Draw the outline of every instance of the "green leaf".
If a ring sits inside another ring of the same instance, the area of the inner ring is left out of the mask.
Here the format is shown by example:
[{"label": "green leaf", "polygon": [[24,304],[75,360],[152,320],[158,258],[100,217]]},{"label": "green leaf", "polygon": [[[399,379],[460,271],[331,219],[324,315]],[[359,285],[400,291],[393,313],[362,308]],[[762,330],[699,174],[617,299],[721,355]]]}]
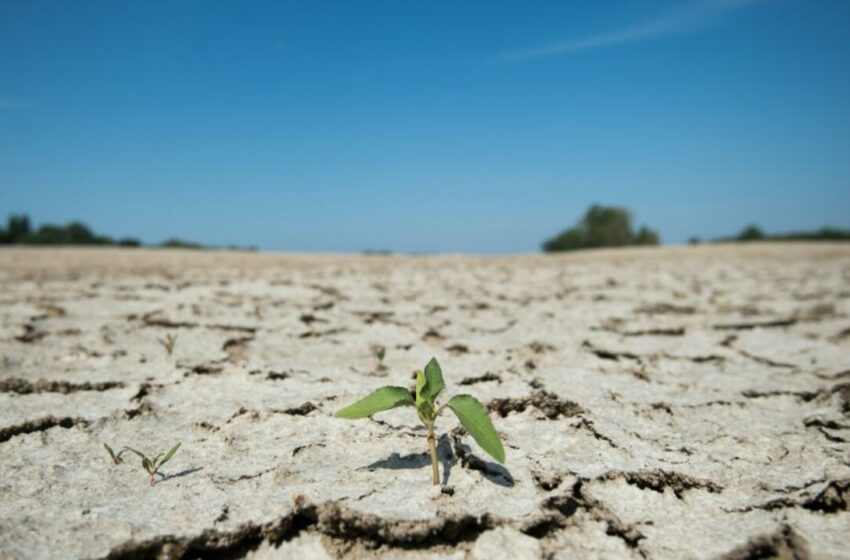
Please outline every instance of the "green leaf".
[{"label": "green leaf", "polygon": [[423,399],[433,405],[436,398],[445,386],[440,366],[435,358],[432,358],[425,367],[424,372],[426,383],[421,389],[420,393]]},{"label": "green leaf", "polygon": [[358,401],[336,412],[335,416],[339,418],[352,419],[358,419],[368,417],[378,412],[401,406],[414,405],[414,400],[409,391],[403,387],[391,386],[386,386],[378,389],[369,395]]},{"label": "green leaf", "polygon": [[416,387],[415,406],[420,419],[426,426],[433,421],[434,409],[431,403],[423,396],[422,391],[427,383],[425,375],[422,371],[416,371]]},{"label": "green leaf", "polygon": [[423,389],[427,382],[423,372],[421,371],[416,371],[415,390],[415,397],[417,405],[423,401],[422,389]]},{"label": "green leaf", "polygon": [[108,444],[104,443],[105,448],[109,454],[114,464],[116,464],[116,465],[120,463],[120,458],[113,450]]},{"label": "green leaf", "polygon": [[500,463],[504,463],[505,453],[500,439],[484,406],[476,399],[469,395],[458,395],[450,399],[446,404],[456,415],[465,429],[470,433],[480,447]]},{"label": "green leaf", "polygon": [[160,467],[170,460],[176,452],[181,445],[181,443],[179,442],[171,448],[159,464],[158,466]]},{"label": "green leaf", "polygon": [[148,458],[143,456],[142,461],[142,467],[150,474],[152,474],[154,469],[152,464]]}]

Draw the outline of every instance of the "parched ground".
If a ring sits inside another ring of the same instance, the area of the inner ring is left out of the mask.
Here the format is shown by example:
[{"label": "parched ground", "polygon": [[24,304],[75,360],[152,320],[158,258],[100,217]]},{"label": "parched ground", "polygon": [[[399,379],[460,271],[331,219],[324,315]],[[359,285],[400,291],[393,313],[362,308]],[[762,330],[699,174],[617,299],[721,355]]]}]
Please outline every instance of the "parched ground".
[{"label": "parched ground", "polygon": [[[550,257],[353,257],[94,249],[0,249],[0,558],[472,558],[850,558],[850,245],[786,245],[601,251]],[[449,395],[467,391],[487,404],[508,451],[504,467],[492,462],[448,414],[439,421],[443,490],[432,488],[425,436],[411,409],[398,409],[358,422],[335,419],[332,412],[383,384],[412,385],[412,373],[434,355],[441,361]],[[135,458],[113,466],[102,443],[160,452],[179,440],[183,445],[152,488]],[[159,340],[177,336],[171,356]],[[377,345],[387,348],[383,365],[374,356]]]}]

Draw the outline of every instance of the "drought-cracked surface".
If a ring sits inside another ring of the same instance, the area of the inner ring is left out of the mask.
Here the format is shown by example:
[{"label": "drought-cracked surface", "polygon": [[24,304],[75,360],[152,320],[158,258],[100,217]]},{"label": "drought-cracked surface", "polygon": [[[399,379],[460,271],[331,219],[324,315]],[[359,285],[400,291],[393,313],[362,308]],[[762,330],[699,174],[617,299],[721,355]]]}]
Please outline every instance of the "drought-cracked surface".
[{"label": "drought-cracked surface", "polygon": [[[772,245],[597,251],[556,257],[328,257],[161,251],[3,249],[0,261],[0,558],[144,558],[148,557],[287,558],[359,557],[426,558],[850,558],[850,247],[843,245]],[[383,384],[413,385],[411,375],[434,355],[440,360],[450,394],[468,391],[488,405],[507,448],[506,466],[495,465],[448,414],[438,422],[444,491],[432,490],[425,435],[411,409],[397,409],[357,423],[332,418],[333,411]],[[153,488],[134,458],[113,466],[101,444],[165,451],[176,440],[184,443]],[[177,336],[171,356],[162,342],[170,333]],[[377,345],[387,348],[383,365],[373,355]]]}]

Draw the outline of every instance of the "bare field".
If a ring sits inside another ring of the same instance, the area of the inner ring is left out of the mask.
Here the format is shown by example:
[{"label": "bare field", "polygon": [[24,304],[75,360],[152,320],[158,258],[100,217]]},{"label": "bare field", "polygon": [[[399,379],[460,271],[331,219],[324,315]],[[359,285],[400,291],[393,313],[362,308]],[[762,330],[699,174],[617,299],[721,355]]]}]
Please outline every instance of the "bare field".
[{"label": "bare field", "polygon": [[[473,257],[328,256],[105,249],[1,249],[0,267],[0,557],[5,558],[574,558],[850,558],[850,246],[838,244],[751,245],[597,251],[559,256]],[[409,408],[355,422],[332,418],[333,411],[383,384],[412,385],[412,373],[435,355],[441,362],[449,394],[468,392],[487,404],[508,452],[505,466],[494,464],[449,415],[438,422],[443,490],[432,489],[424,431]],[[135,458],[113,466],[102,444],[163,451],[178,440],[184,444],[152,488]],[[170,334],[177,336],[171,356],[160,341]],[[372,349],[387,348],[382,368]]]}]

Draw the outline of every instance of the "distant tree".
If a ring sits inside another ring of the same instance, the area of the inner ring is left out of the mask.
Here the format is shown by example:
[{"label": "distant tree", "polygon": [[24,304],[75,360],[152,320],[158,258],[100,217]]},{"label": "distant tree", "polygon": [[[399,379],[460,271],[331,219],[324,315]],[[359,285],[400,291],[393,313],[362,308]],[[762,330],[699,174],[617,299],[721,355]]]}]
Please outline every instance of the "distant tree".
[{"label": "distant tree", "polygon": [[42,226],[35,232],[23,238],[19,242],[27,244],[46,245],[95,245],[112,244],[113,242],[110,238],[96,235],[86,225],[79,222],[73,222],[65,226],[59,226],[50,224],[46,224]]},{"label": "distant tree", "polygon": [[201,249],[202,247],[200,244],[186,241],[176,238],[171,238],[164,241],[160,244],[160,247],[167,248]]},{"label": "distant tree", "polygon": [[693,236],[689,238],[688,243],[690,245],[697,245],[701,244],[701,239],[697,236]]},{"label": "distant tree", "polygon": [[29,244],[44,245],[67,244],[68,240],[67,231],[63,227],[48,224],[40,226],[39,230],[18,242]]},{"label": "distant tree", "polygon": [[0,243],[27,244],[76,244],[80,245],[103,244],[112,244],[111,238],[96,235],[84,224],[80,222],[73,222],[65,226],[46,224],[33,232],[29,218],[25,213],[20,215],[11,215],[8,219],[7,229],[0,229]]},{"label": "distant tree", "polygon": [[587,247],[585,239],[584,233],[578,226],[564,231],[555,237],[544,242],[542,247],[545,252],[551,252],[575,250]]},{"label": "distant tree", "polygon": [[805,240],[828,241],[850,240],[850,230],[843,230],[835,228],[824,227],[819,230],[808,232],[794,232],[770,236],[771,239],[782,240]]},{"label": "distant tree", "polygon": [[[52,224],[44,224],[34,232],[31,227],[29,217],[25,214],[9,216],[6,228],[0,228],[0,244],[60,245],[116,245],[124,247],[137,247],[143,245],[137,238],[123,238],[117,241],[107,236],[98,235],[87,225],[79,221],[74,221],[64,226]],[[200,244],[173,238],[162,242],[161,247],[170,247],[199,249],[204,247]],[[244,248],[232,248],[236,250],[256,250],[255,246]]]},{"label": "distant tree", "polygon": [[766,234],[756,225],[750,225],[741,231],[737,236],[731,237],[723,237],[712,240],[712,242],[725,242],[736,241],[740,242],[753,241],[794,241],[798,240],[807,241],[850,241],[850,230],[844,230],[836,228],[825,227],[818,230],[808,231],[795,231],[779,234]]},{"label": "distant tree", "polygon": [[93,244],[97,239],[88,226],[80,222],[71,222],[66,228],[66,235],[71,244]]},{"label": "distant tree", "polygon": [[765,238],[765,236],[761,229],[756,225],[753,224],[748,226],[735,238],[739,241],[746,241],[761,240]]},{"label": "distant tree", "polygon": [[6,235],[10,243],[18,243],[22,241],[31,234],[31,229],[29,217],[24,214],[19,215],[11,215],[8,219],[6,231]]},{"label": "distant tree", "polygon": [[631,228],[631,215],[626,209],[594,205],[587,212],[580,225],[586,233],[586,239],[589,247],[602,247],[623,246],[631,244],[634,238]]},{"label": "distant tree", "polygon": [[544,242],[542,247],[545,252],[565,251],[598,247],[610,247],[634,245],[657,245],[660,239],[656,232],[644,226],[635,234],[632,229],[630,213],[626,209],[615,207],[607,207],[599,205],[592,205],[575,227],[567,229],[556,236]]},{"label": "distant tree", "polygon": [[637,245],[659,245],[659,238],[658,233],[654,231],[643,225],[635,237],[634,242]]}]

